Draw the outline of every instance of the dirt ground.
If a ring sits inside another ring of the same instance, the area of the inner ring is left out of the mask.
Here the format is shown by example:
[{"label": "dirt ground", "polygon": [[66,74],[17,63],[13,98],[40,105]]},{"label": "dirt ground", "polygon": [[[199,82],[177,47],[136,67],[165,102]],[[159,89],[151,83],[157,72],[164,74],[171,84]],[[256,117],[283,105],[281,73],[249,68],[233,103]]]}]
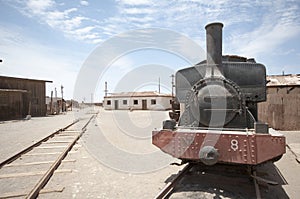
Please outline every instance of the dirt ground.
[{"label": "dirt ground", "polygon": [[0,157],[0,161],[2,161],[19,151],[26,147],[43,138],[50,134],[50,133],[55,131],[66,126],[70,123],[75,120],[74,112],[69,112],[60,115],[44,117],[33,117],[29,120],[25,120],[7,121],[0,123],[0,141],[1,139],[0,146],[1,150]]},{"label": "dirt ground", "polygon": [[[151,144],[151,131],[155,128],[160,128],[162,120],[168,118],[168,112],[135,111],[131,112],[125,111],[106,111],[99,109],[100,112],[97,118],[91,121],[84,135],[73,148],[59,168],[63,172],[55,173],[49,182],[44,188],[38,198],[154,198],[156,195],[164,186],[183,166],[172,166],[170,163],[179,161],[168,156],[160,151]],[[171,198],[251,198],[255,197],[254,188],[247,178],[243,178],[228,176],[223,176],[207,173],[205,175],[200,171],[195,171],[182,180],[183,186],[179,186],[172,195]],[[277,181],[280,185],[272,186],[261,185],[263,198],[298,198],[300,187],[300,174],[299,163],[295,160],[298,153],[300,141],[300,132],[294,132],[283,132],[286,136],[288,144],[292,150],[287,149],[287,152],[282,159],[274,164],[270,164],[260,167],[257,174],[269,180]],[[14,150],[5,151],[1,153],[1,157],[9,156]],[[81,117],[87,116],[93,112],[93,110],[82,113]],[[59,118],[61,120],[69,115],[66,115]],[[9,143],[9,136],[4,139]],[[0,123],[1,134],[3,128]],[[2,144],[1,149],[7,146]],[[28,127],[23,129],[32,129]],[[49,120],[48,125],[52,122]]]}]

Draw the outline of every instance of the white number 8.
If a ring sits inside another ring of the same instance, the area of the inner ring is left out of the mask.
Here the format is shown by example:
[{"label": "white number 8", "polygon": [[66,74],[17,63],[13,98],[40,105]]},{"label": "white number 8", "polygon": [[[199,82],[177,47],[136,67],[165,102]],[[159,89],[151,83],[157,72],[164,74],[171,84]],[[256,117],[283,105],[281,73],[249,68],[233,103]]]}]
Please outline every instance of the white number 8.
[{"label": "white number 8", "polygon": [[238,150],[238,140],[234,139],[232,139],[231,142],[231,149],[235,151]]}]

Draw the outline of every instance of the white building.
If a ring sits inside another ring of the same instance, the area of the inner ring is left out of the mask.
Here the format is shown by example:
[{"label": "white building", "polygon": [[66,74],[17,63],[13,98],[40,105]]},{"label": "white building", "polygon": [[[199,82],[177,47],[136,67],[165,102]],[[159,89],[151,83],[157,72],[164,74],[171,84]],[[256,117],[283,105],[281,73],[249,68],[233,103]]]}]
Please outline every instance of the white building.
[{"label": "white building", "polygon": [[150,91],[146,91],[148,92],[130,92],[114,93],[109,96],[105,96],[104,99],[103,106],[105,110],[167,110],[171,109],[171,106],[170,102],[172,98],[173,97],[169,94],[161,94],[156,92]]}]

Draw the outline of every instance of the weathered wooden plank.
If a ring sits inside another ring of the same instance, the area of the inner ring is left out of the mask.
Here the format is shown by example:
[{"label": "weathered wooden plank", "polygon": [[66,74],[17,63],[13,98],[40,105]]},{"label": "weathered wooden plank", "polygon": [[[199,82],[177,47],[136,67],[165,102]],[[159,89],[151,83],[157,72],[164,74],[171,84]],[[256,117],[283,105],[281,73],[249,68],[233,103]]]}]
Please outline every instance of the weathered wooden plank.
[{"label": "weathered wooden plank", "polygon": [[[4,174],[0,175],[0,179],[10,178],[25,177],[32,176],[43,175],[48,171],[40,171],[38,172],[32,172],[16,173]],[[59,169],[61,170],[57,170],[53,173],[69,173],[73,171],[70,169]]]},{"label": "weathered wooden plank", "polygon": [[[40,162],[31,162],[27,163],[11,164],[6,165],[3,167],[11,167],[26,166],[36,165],[47,164],[51,164],[55,161],[44,161]],[[62,162],[66,163],[67,162],[74,162],[77,160],[73,159],[69,159],[71,160],[63,160]]]},{"label": "weathered wooden plank", "polygon": [[[2,193],[4,194],[0,195],[0,199],[4,199],[13,198],[25,196],[28,194],[24,192],[11,192],[9,193]],[[48,189],[42,189],[40,192],[40,194],[52,193],[57,192],[64,192],[62,191],[66,188],[64,187],[60,187],[62,188]]]}]

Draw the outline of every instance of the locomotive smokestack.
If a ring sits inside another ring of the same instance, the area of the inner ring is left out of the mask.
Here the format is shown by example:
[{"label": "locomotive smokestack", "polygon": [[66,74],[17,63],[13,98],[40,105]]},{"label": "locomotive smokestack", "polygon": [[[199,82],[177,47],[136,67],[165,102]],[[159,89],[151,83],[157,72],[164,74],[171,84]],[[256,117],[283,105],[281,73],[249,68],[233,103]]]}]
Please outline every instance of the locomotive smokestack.
[{"label": "locomotive smokestack", "polygon": [[[207,55],[207,65],[216,65],[219,70],[221,74],[223,74],[222,65],[222,32],[223,24],[221,23],[212,23],[207,25],[206,24],[205,30],[206,28],[206,35]],[[212,76],[214,73],[215,72],[212,72]],[[215,73],[217,73],[216,70]]]}]

